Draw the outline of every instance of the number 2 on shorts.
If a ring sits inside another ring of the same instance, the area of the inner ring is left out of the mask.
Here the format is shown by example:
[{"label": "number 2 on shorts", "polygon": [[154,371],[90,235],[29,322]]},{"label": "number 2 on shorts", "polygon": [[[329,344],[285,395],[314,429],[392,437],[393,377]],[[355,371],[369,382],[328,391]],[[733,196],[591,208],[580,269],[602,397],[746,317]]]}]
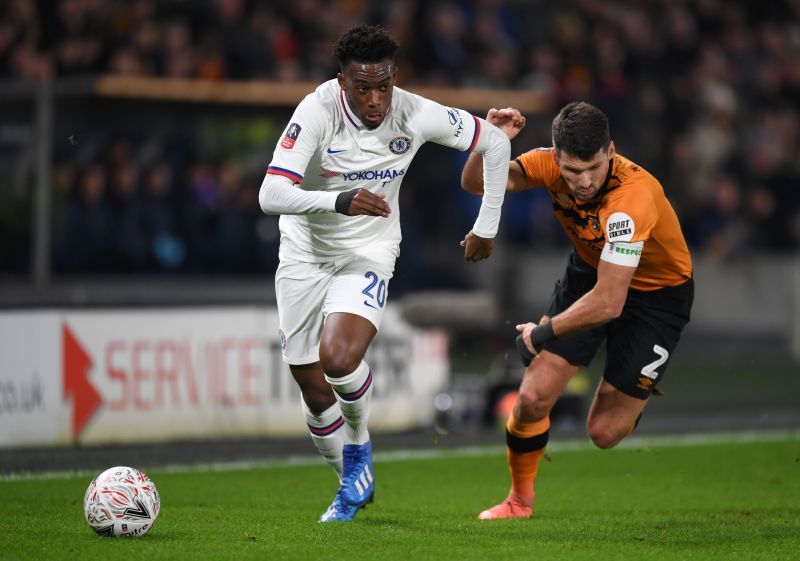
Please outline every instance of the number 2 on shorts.
[{"label": "number 2 on shorts", "polygon": [[641,374],[653,380],[657,378],[659,373],[655,370],[667,361],[669,357],[669,352],[664,348],[657,344],[653,346],[653,350],[659,357],[658,359],[644,366],[641,371]]},{"label": "number 2 on shorts", "polygon": [[[386,297],[386,284],[384,280],[379,280],[378,275],[372,271],[368,271],[364,276],[370,281],[366,288],[361,292],[367,297],[364,302],[365,305],[374,308],[383,308]],[[372,303],[377,303],[377,306],[376,306]]]}]

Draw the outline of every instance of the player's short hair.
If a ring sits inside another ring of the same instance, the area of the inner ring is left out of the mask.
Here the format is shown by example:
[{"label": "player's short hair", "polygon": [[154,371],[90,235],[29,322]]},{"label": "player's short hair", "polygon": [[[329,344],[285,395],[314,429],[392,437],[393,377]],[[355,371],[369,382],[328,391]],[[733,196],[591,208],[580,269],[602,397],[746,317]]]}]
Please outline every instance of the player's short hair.
[{"label": "player's short hair", "polygon": [[340,36],[334,48],[334,55],[337,59],[342,71],[353,61],[364,63],[378,63],[388,59],[394,61],[399,44],[393,40],[386,30],[381,26],[364,24],[351,29]]},{"label": "player's short hair", "polygon": [[586,102],[571,102],[562,108],[552,123],[552,135],[554,147],[580,159],[586,161],[591,160],[599,150],[608,148],[610,141],[609,123],[606,115],[596,107]]}]

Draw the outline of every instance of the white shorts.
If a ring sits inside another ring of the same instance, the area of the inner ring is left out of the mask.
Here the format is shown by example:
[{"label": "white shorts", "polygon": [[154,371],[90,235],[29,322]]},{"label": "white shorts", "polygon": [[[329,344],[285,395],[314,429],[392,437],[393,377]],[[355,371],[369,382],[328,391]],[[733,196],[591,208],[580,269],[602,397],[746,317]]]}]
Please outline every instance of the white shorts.
[{"label": "white shorts", "polygon": [[376,260],[354,255],[339,258],[323,263],[313,263],[282,260],[276,272],[275,283],[279,317],[280,339],[284,361],[291,365],[311,364],[318,361],[321,334],[324,322],[328,314],[336,312],[346,312],[364,317],[379,329],[388,294],[388,284],[393,274],[395,258],[393,254],[385,260]]}]

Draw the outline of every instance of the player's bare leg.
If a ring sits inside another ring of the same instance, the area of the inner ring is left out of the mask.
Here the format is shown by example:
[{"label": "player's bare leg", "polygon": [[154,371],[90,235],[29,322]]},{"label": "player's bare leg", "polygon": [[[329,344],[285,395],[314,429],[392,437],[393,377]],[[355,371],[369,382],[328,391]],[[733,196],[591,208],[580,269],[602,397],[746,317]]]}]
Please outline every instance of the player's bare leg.
[{"label": "player's bare leg", "polygon": [[371,394],[371,372],[363,359],[369,345],[378,331],[370,321],[358,315],[346,313],[332,313],[326,319],[321,338],[320,349],[320,358],[326,381],[333,387],[334,395],[339,403],[348,426],[345,433],[346,444],[362,444],[369,439],[367,428],[369,398]]},{"label": "player's bare leg", "polygon": [[290,365],[290,370],[301,391],[304,401],[313,412],[320,413],[332,405],[336,402],[334,394],[329,384],[325,381],[322,366],[320,362],[303,365]]},{"label": "player's bare leg", "polygon": [[363,359],[369,345],[377,332],[372,322],[356,314],[337,312],[327,316],[321,337],[320,357],[326,380],[332,387],[346,424],[344,433],[342,485],[339,492],[344,502],[352,507],[359,507],[372,500],[374,492],[374,473],[371,444],[368,429],[369,404],[372,392],[372,373],[368,365]]},{"label": "player's bare leg", "polygon": [[590,408],[587,423],[587,432],[596,446],[603,449],[612,448],[633,431],[639,417],[648,403],[647,399],[640,399],[624,394],[605,380],[601,380]]},{"label": "player's bare leg", "polygon": [[520,389],[519,394],[506,428],[508,451],[508,459],[512,482],[508,496],[503,502],[478,514],[480,520],[488,520],[512,518],[529,518],[532,514],[533,504],[535,499],[534,482],[538,470],[538,466],[546,446],[550,427],[549,414],[556,400],[578,368],[557,355],[544,351],[533,360],[526,370]]}]

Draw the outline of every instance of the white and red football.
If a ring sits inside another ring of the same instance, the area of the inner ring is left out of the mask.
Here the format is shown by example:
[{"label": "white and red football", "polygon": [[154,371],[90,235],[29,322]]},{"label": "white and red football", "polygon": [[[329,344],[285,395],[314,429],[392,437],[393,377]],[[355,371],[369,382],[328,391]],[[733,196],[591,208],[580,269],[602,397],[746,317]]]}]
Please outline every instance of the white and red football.
[{"label": "white and red football", "polygon": [[112,537],[125,536],[138,537],[147,533],[155,522],[160,510],[160,497],[155,485],[146,474],[134,468],[119,466],[107,469],[99,475],[89,484],[84,497],[84,513],[87,522],[98,535]]}]

